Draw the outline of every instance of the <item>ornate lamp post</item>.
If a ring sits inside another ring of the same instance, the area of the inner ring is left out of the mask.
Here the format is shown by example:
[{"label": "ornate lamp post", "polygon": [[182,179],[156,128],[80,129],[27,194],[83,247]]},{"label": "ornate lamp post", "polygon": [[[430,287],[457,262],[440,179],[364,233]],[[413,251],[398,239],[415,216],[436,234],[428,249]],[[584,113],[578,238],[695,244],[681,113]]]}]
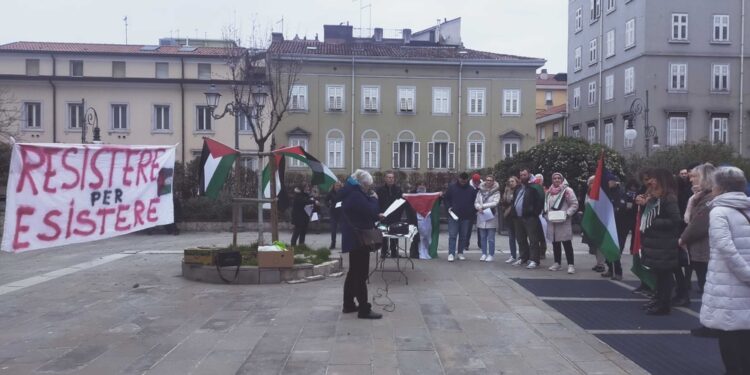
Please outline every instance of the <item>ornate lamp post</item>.
[{"label": "ornate lamp post", "polygon": [[632,101],[629,112],[630,114],[630,122],[624,134],[625,138],[632,141],[636,138],[638,134],[635,125],[636,119],[639,115],[643,115],[644,119],[644,132],[645,154],[648,158],[650,151],[650,139],[653,138],[653,148],[659,147],[657,129],[656,127],[649,125],[649,119],[648,115],[649,111],[649,106],[648,91],[645,92],[645,102],[640,98],[636,98]]},{"label": "ornate lamp post", "polygon": [[100,129],[98,125],[98,116],[96,110],[92,107],[85,107],[85,99],[82,99],[81,104],[81,108],[86,108],[83,117],[80,118],[80,123],[81,127],[82,135],[81,134],[83,144],[87,143],[86,139],[87,131],[87,126],[93,126],[93,143],[101,143],[100,133]]}]

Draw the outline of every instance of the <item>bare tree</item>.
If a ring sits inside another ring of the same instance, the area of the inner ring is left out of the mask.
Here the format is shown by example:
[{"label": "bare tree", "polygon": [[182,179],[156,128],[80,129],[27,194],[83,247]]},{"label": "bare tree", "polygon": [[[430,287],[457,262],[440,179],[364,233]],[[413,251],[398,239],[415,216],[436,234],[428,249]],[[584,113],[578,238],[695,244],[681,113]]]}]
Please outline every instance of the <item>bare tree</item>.
[{"label": "bare tree", "polygon": [[19,123],[21,117],[21,113],[18,106],[18,102],[10,93],[7,89],[0,87],[0,141],[7,143],[9,142],[11,137],[17,136]]}]

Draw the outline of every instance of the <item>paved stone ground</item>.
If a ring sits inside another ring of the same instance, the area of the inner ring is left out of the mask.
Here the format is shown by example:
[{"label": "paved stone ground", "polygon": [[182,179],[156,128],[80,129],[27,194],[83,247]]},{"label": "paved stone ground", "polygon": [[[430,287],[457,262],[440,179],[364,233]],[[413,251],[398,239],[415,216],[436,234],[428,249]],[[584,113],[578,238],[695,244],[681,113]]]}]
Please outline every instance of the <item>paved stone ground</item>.
[{"label": "paved stone ground", "polygon": [[[497,236],[498,247],[506,250],[494,263],[478,262],[478,250],[468,252],[469,261],[447,263],[447,236],[441,237],[440,260],[415,261],[416,270],[408,270],[408,286],[393,273],[372,275],[370,287],[371,296],[388,281],[388,296],[397,304],[394,312],[385,312],[383,320],[367,321],[340,312],[343,277],[297,285],[214,285],[188,281],[180,278],[181,249],[191,246],[230,243],[231,233],[184,233],[179,236],[134,234],[109,240],[18,254],[0,253],[0,374],[328,374],[643,374],[641,368],[565,318],[509,279],[513,277],[550,277],[601,278],[589,269],[595,262],[578,240],[575,245],[579,271],[574,275],[545,270],[551,263],[551,253],[540,270],[522,270],[503,263],[507,255],[507,237]],[[327,246],[328,234],[309,234],[308,245]],[[242,232],[240,241],[249,244],[255,234]],[[282,233],[282,240],[288,240],[290,233]]]}]

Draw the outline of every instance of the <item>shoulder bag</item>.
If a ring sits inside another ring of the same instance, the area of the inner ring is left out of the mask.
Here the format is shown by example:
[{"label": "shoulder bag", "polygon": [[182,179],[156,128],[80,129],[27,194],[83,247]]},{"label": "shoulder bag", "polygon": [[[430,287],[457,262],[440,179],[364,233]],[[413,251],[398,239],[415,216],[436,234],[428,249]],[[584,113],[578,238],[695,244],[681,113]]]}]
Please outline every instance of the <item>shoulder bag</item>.
[{"label": "shoulder bag", "polygon": [[355,241],[359,244],[358,248],[366,248],[370,252],[378,251],[382,247],[383,235],[382,231],[376,227],[365,229],[361,229],[356,227],[346,213],[342,204],[341,211],[349,225],[351,226]]},{"label": "shoulder bag", "polygon": [[561,205],[563,196],[564,197],[566,190],[563,190],[560,195],[550,209],[547,214],[547,220],[552,223],[564,223],[567,219],[567,215],[565,211],[559,209]]}]

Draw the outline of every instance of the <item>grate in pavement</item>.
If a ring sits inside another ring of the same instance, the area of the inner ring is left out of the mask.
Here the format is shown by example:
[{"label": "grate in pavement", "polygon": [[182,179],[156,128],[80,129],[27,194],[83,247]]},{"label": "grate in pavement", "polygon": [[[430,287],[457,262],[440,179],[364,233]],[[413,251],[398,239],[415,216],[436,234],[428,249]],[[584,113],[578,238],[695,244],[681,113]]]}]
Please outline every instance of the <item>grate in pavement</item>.
[{"label": "grate in pavement", "polygon": [[643,299],[643,296],[634,294],[621,286],[607,280],[573,280],[551,279],[528,279],[514,278],[513,280],[537,296],[542,297],[569,297],[592,298],[622,298]]},{"label": "grate in pavement", "polygon": [[642,302],[585,301],[558,301],[552,300],[545,302],[583,328],[589,330],[689,330],[698,326],[698,319],[678,310],[673,310],[671,314],[666,316],[647,316],[641,308]]}]

